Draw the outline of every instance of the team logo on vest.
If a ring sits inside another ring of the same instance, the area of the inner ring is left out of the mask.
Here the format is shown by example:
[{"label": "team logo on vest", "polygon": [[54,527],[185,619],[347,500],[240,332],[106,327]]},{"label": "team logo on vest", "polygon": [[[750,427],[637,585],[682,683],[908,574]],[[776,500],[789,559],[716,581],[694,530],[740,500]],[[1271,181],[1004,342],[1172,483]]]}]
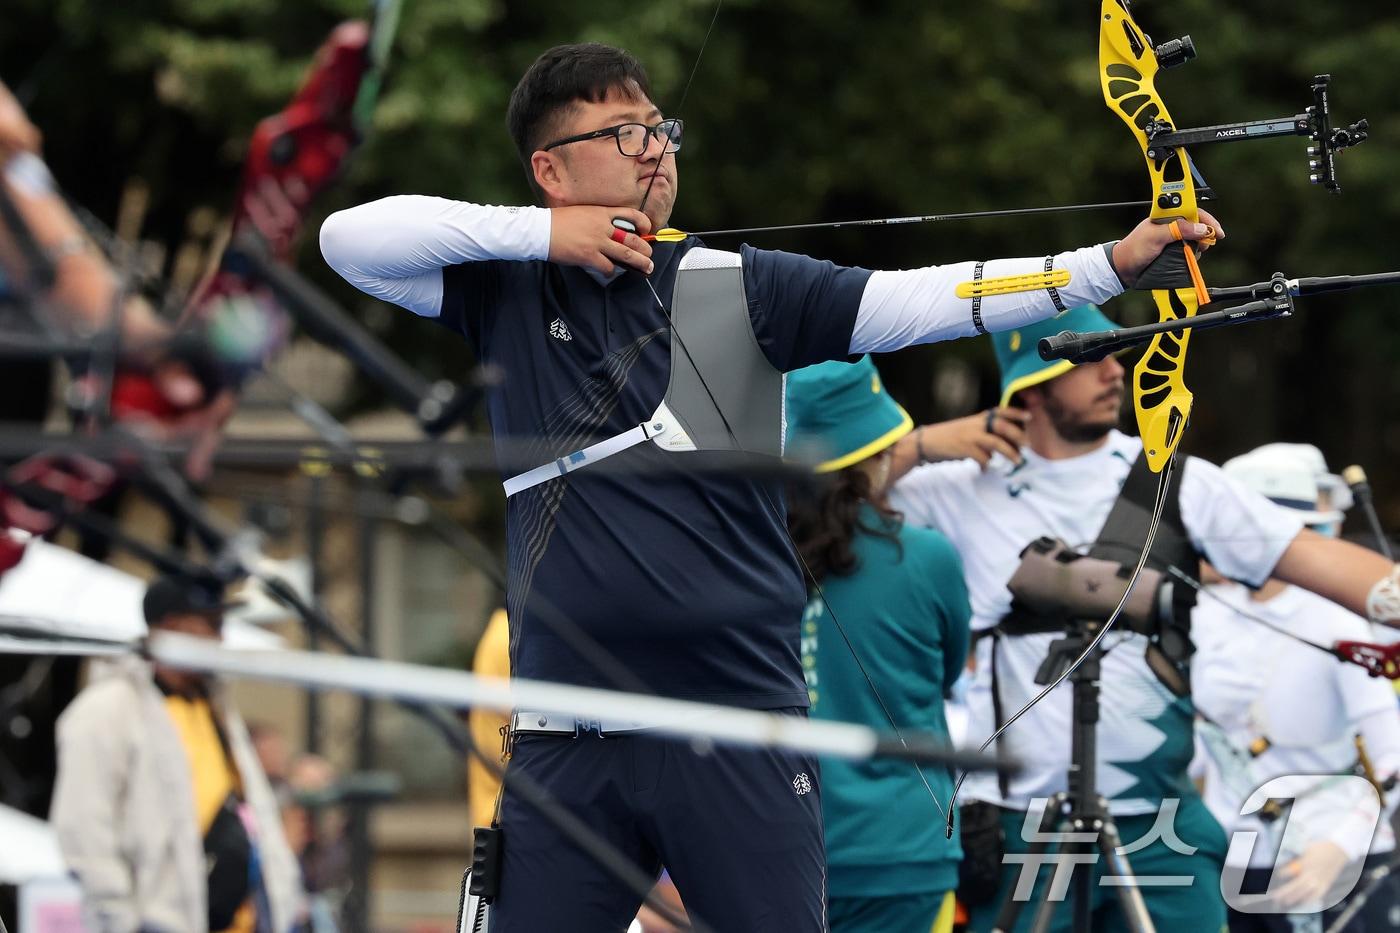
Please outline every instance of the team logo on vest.
[{"label": "team logo on vest", "polygon": [[565,322],[561,318],[557,318],[550,324],[549,331],[550,335],[555,338],[564,341],[571,341],[573,338]]},{"label": "team logo on vest", "polygon": [[792,784],[797,795],[800,796],[810,793],[812,789],[812,784],[808,774],[804,772],[797,775],[793,780]]}]

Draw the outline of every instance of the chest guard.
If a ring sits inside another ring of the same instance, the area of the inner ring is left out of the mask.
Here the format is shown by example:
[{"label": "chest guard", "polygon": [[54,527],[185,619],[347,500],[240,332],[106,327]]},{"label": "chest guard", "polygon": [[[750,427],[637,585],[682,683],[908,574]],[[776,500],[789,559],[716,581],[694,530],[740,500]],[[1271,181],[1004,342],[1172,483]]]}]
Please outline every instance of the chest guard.
[{"label": "chest guard", "polygon": [[650,419],[625,432],[563,456],[504,481],[507,497],[648,441],[670,452],[713,450],[782,456],[784,436],[784,377],[765,357],[753,332],[744,287],[740,254],[698,247],[686,252],[678,267],[670,304],[671,354],[670,377],[666,393]]}]

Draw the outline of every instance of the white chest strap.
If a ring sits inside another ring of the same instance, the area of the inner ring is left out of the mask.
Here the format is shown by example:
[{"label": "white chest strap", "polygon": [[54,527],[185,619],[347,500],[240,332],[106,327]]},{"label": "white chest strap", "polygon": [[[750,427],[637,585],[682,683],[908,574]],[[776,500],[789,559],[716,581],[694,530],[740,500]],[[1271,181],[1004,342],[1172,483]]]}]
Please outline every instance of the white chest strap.
[{"label": "white chest strap", "polygon": [[653,440],[660,448],[672,450],[693,450],[697,448],[662,402],[652,419],[629,430],[558,458],[550,462],[507,479],[503,485],[507,497],[546,481],[557,478],[591,463],[595,463],[649,440]]}]

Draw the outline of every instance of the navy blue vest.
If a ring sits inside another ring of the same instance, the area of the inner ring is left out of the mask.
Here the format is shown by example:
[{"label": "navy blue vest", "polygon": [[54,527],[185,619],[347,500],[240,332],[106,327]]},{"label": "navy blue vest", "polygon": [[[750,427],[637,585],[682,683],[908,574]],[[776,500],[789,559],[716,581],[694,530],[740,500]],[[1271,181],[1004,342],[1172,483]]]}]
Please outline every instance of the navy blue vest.
[{"label": "navy blue vest", "polygon": [[[782,487],[778,481],[682,469],[717,454],[667,452],[647,443],[616,455],[653,469],[636,473],[584,469],[511,496],[507,506],[511,667],[516,676],[611,688],[627,686],[556,634],[563,615],[656,694],[759,708],[806,706],[807,697],[799,654],[799,628],[806,592],[786,531]],[[441,323],[469,340],[481,361],[501,368],[505,381],[487,399],[493,433],[520,460],[513,467],[534,465],[633,427],[651,415],[667,390],[671,348],[667,321],[641,276],[627,271],[604,286],[582,269],[543,262],[491,261],[447,268]],[[743,248],[744,282],[755,336],[769,361],[782,371],[847,356],[857,309],[869,272],[789,254]],[[679,257],[700,242],[693,238],[679,244],[655,244],[653,286],[669,301]]]}]

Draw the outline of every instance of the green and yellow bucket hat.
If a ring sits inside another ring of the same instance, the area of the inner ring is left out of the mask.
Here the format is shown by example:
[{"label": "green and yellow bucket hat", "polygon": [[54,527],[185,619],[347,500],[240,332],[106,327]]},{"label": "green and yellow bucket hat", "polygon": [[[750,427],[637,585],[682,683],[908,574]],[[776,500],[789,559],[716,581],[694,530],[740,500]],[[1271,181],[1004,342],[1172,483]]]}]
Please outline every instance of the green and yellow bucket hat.
[{"label": "green and yellow bucket hat", "polygon": [[913,429],[913,421],[907,412],[885,392],[877,370],[868,355],[854,363],[828,362],[791,372],[786,378],[786,413],[788,448],[795,453],[817,459],[816,472],[823,473],[840,470],[866,459],[889,447]]},{"label": "green and yellow bucket hat", "polygon": [[1037,345],[1041,338],[1055,335],[1066,330],[1080,332],[1114,329],[1118,326],[1107,318],[1096,305],[1088,304],[1069,309],[1057,316],[1030,326],[992,334],[994,349],[1001,376],[1001,406],[1007,406],[1014,393],[1057,377],[1068,371],[1075,365],[1067,360],[1044,361],[1039,355]]}]

